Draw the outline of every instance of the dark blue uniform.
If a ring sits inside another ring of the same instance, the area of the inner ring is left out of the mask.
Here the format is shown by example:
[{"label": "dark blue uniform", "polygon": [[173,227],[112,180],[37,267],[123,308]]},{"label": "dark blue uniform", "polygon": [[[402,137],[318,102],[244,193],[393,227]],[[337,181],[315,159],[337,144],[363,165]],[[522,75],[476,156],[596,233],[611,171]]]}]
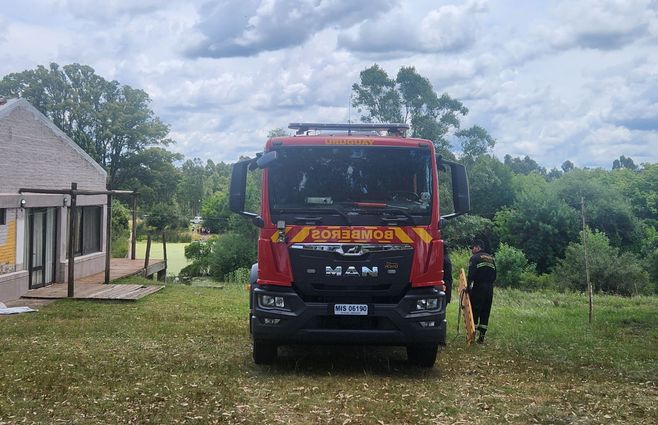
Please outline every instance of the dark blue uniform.
[{"label": "dark blue uniform", "polygon": [[473,313],[473,317],[476,328],[479,332],[479,342],[483,342],[488,326],[488,322],[492,304],[494,283],[496,279],[496,267],[494,257],[483,251],[479,251],[470,258],[468,273],[468,282],[473,285],[470,293],[470,297]]}]

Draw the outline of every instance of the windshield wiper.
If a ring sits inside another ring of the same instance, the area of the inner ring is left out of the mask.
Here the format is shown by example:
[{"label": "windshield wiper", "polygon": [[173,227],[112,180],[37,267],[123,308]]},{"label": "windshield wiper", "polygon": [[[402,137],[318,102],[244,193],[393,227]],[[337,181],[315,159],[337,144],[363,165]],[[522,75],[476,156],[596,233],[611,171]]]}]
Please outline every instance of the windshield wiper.
[{"label": "windshield wiper", "polygon": [[[392,206],[384,203],[365,203],[355,202],[354,205],[361,208],[361,211],[367,211],[372,210],[382,216],[381,220],[387,223],[402,221],[408,221],[415,226],[416,224],[415,220],[412,215],[407,212],[405,208]],[[403,217],[398,216],[394,218],[387,218],[383,216],[388,213],[397,213],[403,216]]]},{"label": "windshield wiper", "polygon": [[[321,208],[312,208],[276,209],[275,211],[279,213],[307,213],[316,214],[331,213],[335,213],[342,217],[345,221],[347,225],[351,225],[351,221],[348,215],[343,211],[337,208],[333,207],[325,207]],[[320,223],[324,217],[321,216],[317,217],[299,216],[295,216],[294,219],[297,222],[301,221],[306,223],[311,221]]]},{"label": "windshield wiper", "polygon": [[400,220],[406,221],[408,220],[411,224],[415,226],[416,224],[415,220],[412,215],[408,213],[405,209],[396,207],[387,206],[386,208],[381,210],[383,214],[392,212],[401,214],[404,218],[398,216],[393,219],[393,218],[388,219],[382,216],[382,221],[388,222],[397,221],[402,221]]}]

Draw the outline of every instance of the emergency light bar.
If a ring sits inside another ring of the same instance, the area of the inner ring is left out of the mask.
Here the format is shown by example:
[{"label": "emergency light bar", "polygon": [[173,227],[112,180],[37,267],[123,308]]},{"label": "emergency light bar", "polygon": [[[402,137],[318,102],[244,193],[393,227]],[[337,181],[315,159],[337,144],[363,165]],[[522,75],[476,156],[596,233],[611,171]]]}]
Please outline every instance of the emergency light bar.
[{"label": "emergency light bar", "polygon": [[301,135],[310,131],[327,130],[332,130],[347,131],[349,135],[354,131],[360,132],[371,131],[387,131],[389,135],[398,135],[404,137],[406,131],[410,128],[408,124],[402,123],[290,123],[288,128],[296,130],[296,135]]}]

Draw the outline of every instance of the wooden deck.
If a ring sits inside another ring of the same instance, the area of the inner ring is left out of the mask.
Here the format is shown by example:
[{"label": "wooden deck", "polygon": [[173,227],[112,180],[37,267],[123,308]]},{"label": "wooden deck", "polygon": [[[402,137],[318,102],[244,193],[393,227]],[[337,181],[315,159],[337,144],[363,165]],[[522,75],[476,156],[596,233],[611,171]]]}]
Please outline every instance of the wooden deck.
[{"label": "wooden deck", "polygon": [[[105,272],[84,277],[75,280],[74,299],[116,300],[137,300],[162,289],[164,285],[108,284],[104,284]],[[110,270],[110,282],[128,276],[139,275],[148,276],[161,273],[165,270],[165,263],[161,260],[150,260],[147,269],[144,271],[144,260],[112,259]],[[68,298],[68,283],[56,283],[42,288],[29,290],[22,298],[50,299]]]},{"label": "wooden deck", "polygon": [[[133,260],[121,258],[111,258],[110,273],[110,282],[128,276],[141,275],[147,277],[162,271],[164,270],[165,264],[163,260],[151,259],[149,262],[146,272],[144,270],[144,259],[139,259]],[[105,272],[100,273],[76,279],[75,282],[76,286],[80,283],[93,283],[104,284]]]},{"label": "wooden deck", "polygon": [[[75,285],[74,299],[118,300],[137,300],[162,289],[165,285],[148,285],[122,284],[107,284],[83,283]],[[67,298],[68,285],[64,283],[56,283],[45,287],[31,290],[21,298],[54,299]]]}]

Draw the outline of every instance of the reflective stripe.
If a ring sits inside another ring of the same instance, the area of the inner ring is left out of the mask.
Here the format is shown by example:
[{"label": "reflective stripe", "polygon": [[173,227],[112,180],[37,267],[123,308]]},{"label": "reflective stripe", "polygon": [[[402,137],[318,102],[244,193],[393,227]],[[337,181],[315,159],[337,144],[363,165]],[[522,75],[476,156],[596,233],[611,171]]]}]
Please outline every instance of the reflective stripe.
[{"label": "reflective stripe", "polygon": [[490,263],[482,262],[484,263],[478,263],[475,268],[488,267],[495,269],[496,268],[494,264]]},{"label": "reflective stripe", "polygon": [[432,238],[432,237],[424,228],[420,227],[413,227],[413,231],[426,243],[427,243],[431,242]]}]

